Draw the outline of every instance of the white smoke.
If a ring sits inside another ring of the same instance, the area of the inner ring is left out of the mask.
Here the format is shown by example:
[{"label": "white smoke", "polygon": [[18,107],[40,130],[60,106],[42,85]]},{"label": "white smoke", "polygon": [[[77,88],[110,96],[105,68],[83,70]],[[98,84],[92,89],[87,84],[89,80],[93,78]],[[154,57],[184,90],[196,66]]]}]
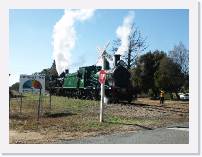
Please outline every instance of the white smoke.
[{"label": "white smoke", "polygon": [[75,22],[80,21],[84,21],[92,17],[94,13],[94,10],[90,9],[91,10],[80,9],[82,10],[72,10],[66,9],[65,11],[64,9],[64,14],[60,20],[55,24],[53,31],[53,43],[52,41],[53,47],[53,59],[54,57],[56,63],[56,67],[58,74],[60,74],[72,64],[71,59],[72,53],[71,53],[73,49],[75,46],[76,37]]},{"label": "white smoke", "polygon": [[117,28],[116,33],[117,37],[121,40],[121,44],[116,53],[117,54],[123,55],[124,53],[128,51],[129,40],[129,36],[131,32],[131,28],[133,23],[134,17],[134,12],[129,12],[129,14],[124,18],[123,23],[123,24]]}]

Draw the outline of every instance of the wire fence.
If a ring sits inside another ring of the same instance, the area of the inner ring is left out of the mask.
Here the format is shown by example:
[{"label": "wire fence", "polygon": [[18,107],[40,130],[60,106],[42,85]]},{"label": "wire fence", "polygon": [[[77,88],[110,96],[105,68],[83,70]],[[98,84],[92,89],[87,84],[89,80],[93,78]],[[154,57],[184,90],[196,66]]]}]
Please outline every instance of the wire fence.
[{"label": "wire fence", "polygon": [[[46,113],[50,112],[56,108],[52,108],[52,104],[51,99],[53,98],[48,95],[41,95],[41,96],[38,94],[27,94],[25,95],[20,95],[20,96],[15,98],[11,98],[9,103],[10,105],[10,110],[9,108],[10,115],[11,117],[17,115],[22,115],[26,116],[26,115],[30,117],[36,117],[37,120]],[[59,99],[55,98],[54,99],[54,103],[58,102],[59,104]],[[57,107],[58,110],[64,110],[61,108]]]},{"label": "wire fence", "polygon": [[20,95],[16,97],[12,98],[9,99],[9,111],[10,117],[20,116],[31,117],[36,119],[39,120],[40,118],[52,113],[57,114],[55,113],[61,114],[70,113],[75,113],[80,112],[84,110],[90,110],[90,107],[95,108],[96,108],[97,112],[99,111],[99,101],[85,100],[76,99],[65,97],[55,96],[47,94],[40,94],[42,95],[37,94],[33,94],[29,93],[29,94]]}]

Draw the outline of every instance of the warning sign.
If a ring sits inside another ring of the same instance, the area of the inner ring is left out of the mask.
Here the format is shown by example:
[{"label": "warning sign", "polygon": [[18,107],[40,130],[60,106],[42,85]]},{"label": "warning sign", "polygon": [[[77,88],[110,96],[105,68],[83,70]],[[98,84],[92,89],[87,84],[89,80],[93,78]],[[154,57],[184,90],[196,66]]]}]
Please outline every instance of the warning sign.
[{"label": "warning sign", "polygon": [[101,70],[99,74],[99,80],[100,84],[104,84],[106,79],[106,74],[105,70]]}]

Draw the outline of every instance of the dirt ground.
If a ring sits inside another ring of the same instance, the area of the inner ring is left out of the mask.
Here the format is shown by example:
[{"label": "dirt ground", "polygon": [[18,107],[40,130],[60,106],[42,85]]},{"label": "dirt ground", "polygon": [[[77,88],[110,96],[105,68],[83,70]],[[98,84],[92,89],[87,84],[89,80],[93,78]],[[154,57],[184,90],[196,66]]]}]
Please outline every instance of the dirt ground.
[{"label": "dirt ground", "polygon": [[121,132],[121,133],[138,131],[141,130],[148,130],[166,126],[172,124],[184,122],[189,122],[189,102],[181,101],[165,101],[165,105],[160,105],[158,100],[151,100],[147,98],[137,98],[139,99],[129,104],[125,103],[113,104],[109,104],[105,105],[104,110],[104,121],[101,125],[99,122],[99,102],[92,105],[84,105],[85,107],[80,107],[75,109],[75,106],[70,109],[70,107],[68,108],[73,114],[69,115],[65,115],[56,117],[49,117],[45,116],[41,118],[39,122],[35,120],[30,116],[25,114],[17,115],[10,115],[9,125],[10,129],[9,136],[9,142],[12,144],[25,143],[59,143],[63,140],[67,140],[80,139],[85,137],[116,133]]}]

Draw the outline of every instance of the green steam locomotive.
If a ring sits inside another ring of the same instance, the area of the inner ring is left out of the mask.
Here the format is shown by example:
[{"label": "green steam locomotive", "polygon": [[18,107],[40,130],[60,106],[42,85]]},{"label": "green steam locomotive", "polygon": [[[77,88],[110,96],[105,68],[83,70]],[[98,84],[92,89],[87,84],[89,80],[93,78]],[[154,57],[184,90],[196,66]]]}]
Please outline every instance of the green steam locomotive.
[{"label": "green steam locomotive", "polygon": [[[63,96],[76,98],[83,99],[93,99],[97,100],[100,99],[100,84],[98,80],[99,74],[100,69],[101,71],[101,66],[91,65],[93,66],[80,67],[78,71],[74,73],[68,73],[68,71],[67,71],[60,76],[55,82],[53,87],[52,94]],[[113,69],[109,69],[109,64],[106,60],[106,66],[105,68],[107,72],[106,76],[105,87],[105,95],[111,103],[112,102],[118,102],[122,100],[127,100],[125,101],[131,102],[133,97],[133,92],[131,83],[130,78],[130,73],[126,68],[123,61],[121,60],[120,59],[120,55],[115,55],[115,60]]]}]

